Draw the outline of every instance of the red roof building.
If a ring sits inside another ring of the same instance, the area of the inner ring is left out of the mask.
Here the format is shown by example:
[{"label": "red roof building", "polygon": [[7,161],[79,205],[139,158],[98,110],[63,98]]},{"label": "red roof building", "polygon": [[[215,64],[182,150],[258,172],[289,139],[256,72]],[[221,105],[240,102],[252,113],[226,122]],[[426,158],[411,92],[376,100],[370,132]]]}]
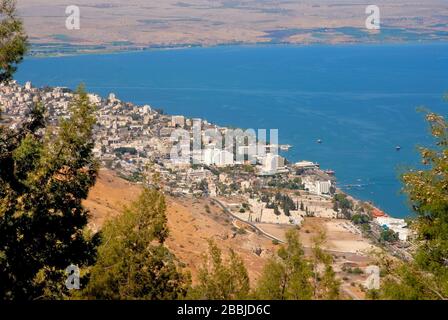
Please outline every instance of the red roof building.
[{"label": "red roof building", "polygon": [[371,213],[373,214],[371,215],[375,218],[380,217],[384,217],[388,215],[386,214],[382,211],[376,208],[374,208]]}]

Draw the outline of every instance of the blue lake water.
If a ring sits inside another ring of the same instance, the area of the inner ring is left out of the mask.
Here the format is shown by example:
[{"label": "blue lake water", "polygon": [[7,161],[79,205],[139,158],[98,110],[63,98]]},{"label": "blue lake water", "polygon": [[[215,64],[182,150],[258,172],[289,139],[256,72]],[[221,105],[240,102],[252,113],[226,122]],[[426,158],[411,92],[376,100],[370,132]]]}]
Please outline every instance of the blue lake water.
[{"label": "blue lake water", "polygon": [[[400,192],[399,169],[420,164],[415,145],[432,143],[423,116],[416,108],[423,105],[447,116],[448,104],[443,102],[442,95],[448,88],[448,43],[431,44],[306,46],[241,46],[202,48],[49,58],[26,58],[15,78],[21,82],[29,80],[35,85],[66,86],[73,88],[83,81],[89,90],[104,96],[113,91],[120,99],[164,109],[168,113],[200,117],[219,124],[248,128],[279,128],[280,142],[294,145],[286,156],[293,161],[305,159],[319,162],[321,167],[335,170],[340,186],[359,185],[345,190],[359,198],[372,201],[393,216],[406,217],[410,212]],[[394,149],[398,145],[403,148],[398,152]],[[316,139],[322,139],[323,144],[317,144]]]}]

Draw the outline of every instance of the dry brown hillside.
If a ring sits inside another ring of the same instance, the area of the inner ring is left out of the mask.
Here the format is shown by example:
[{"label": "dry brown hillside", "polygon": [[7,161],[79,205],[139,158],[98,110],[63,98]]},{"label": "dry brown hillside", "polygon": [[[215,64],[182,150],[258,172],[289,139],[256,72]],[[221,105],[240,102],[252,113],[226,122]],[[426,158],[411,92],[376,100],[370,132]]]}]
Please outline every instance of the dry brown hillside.
[{"label": "dry brown hillside", "polygon": [[[219,208],[205,199],[195,199],[187,198],[175,199],[168,196],[167,201],[168,206],[167,213],[170,236],[166,244],[175,254],[191,270],[194,281],[197,275],[197,271],[202,262],[202,256],[208,249],[207,239],[213,239],[226,253],[228,248],[232,248],[243,258],[250,273],[251,281],[256,280],[260,274],[268,255],[276,249],[270,240],[249,231],[243,235],[234,232],[232,220]],[[121,213],[124,206],[128,204],[138,196],[140,191],[140,186],[130,183],[116,176],[113,172],[106,170],[101,170],[96,184],[91,190],[88,199],[83,203],[91,211],[90,227],[97,232],[105,222]],[[258,248],[262,248],[260,257],[253,252]]]},{"label": "dry brown hillside", "polygon": [[[317,42],[336,43],[366,41],[365,37],[359,35],[365,34],[366,6],[373,4],[381,9],[381,19],[385,28],[395,28],[390,35],[386,31],[379,40],[385,37],[393,41],[406,39],[406,33],[399,31],[403,29],[429,40],[443,38],[443,32],[447,32],[446,18],[448,11],[445,0],[377,0],[373,2],[366,0],[303,0],[299,1],[257,0],[129,0],[77,0],[19,0],[18,4],[19,12],[24,21],[31,42],[44,44],[101,45],[114,49],[122,47],[146,47],[151,45],[160,46],[195,44],[208,45],[236,43],[282,42],[297,43],[313,43]],[[68,30],[65,25],[67,17],[66,8],[74,4],[80,8],[80,30]]]},{"label": "dry brown hillside", "polygon": [[[242,257],[247,267],[252,284],[258,279],[267,260],[277,249],[272,241],[247,229],[245,233],[236,232],[235,226],[242,227],[241,223],[237,224],[220,208],[208,199],[180,198],[167,197],[167,213],[170,235],[166,244],[175,255],[191,270],[193,281],[197,280],[197,273],[208,247],[207,240],[213,239],[226,254],[230,247]],[[365,275],[356,274],[345,272],[343,266],[347,266],[364,268],[372,262],[363,252],[372,247],[368,241],[354,231],[349,221],[321,218],[306,218],[300,230],[301,240],[305,247],[305,252],[309,255],[312,239],[321,230],[326,231],[327,241],[324,246],[335,258],[334,268],[343,283],[342,288],[344,295],[353,298],[362,298],[363,294],[359,289],[360,284],[365,280]],[[125,181],[111,171],[102,169],[96,184],[91,190],[88,199],[83,203],[91,211],[90,228],[96,231],[100,230],[104,222],[120,214],[125,206],[138,197],[142,186]],[[262,228],[280,239],[284,238],[284,232],[291,226],[260,224]]]}]

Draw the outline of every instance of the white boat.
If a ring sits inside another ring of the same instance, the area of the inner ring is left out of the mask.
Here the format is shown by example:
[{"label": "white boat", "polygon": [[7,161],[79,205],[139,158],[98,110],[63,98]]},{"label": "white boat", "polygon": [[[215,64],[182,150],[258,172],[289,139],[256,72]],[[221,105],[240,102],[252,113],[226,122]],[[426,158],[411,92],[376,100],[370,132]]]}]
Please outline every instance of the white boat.
[{"label": "white boat", "polygon": [[287,151],[293,146],[289,145],[280,145],[280,150],[285,151]]}]

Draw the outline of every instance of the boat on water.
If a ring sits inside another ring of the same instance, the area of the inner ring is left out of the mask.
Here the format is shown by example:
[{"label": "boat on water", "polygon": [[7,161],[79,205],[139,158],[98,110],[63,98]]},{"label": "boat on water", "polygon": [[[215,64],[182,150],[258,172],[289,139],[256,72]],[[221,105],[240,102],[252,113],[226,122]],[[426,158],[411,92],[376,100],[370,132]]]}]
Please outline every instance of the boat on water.
[{"label": "boat on water", "polygon": [[400,151],[401,150],[401,146],[396,146],[396,149],[395,147],[396,151]]},{"label": "boat on water", "polygon": [[293,146],[289,145],[280,145],[280,150],[285,151],[287,151]]},{"label": "boat on water", "polygon": [[321,144],[322,142],[321,138],[320,140],[319,138],[317,141],[318,144]]}]

